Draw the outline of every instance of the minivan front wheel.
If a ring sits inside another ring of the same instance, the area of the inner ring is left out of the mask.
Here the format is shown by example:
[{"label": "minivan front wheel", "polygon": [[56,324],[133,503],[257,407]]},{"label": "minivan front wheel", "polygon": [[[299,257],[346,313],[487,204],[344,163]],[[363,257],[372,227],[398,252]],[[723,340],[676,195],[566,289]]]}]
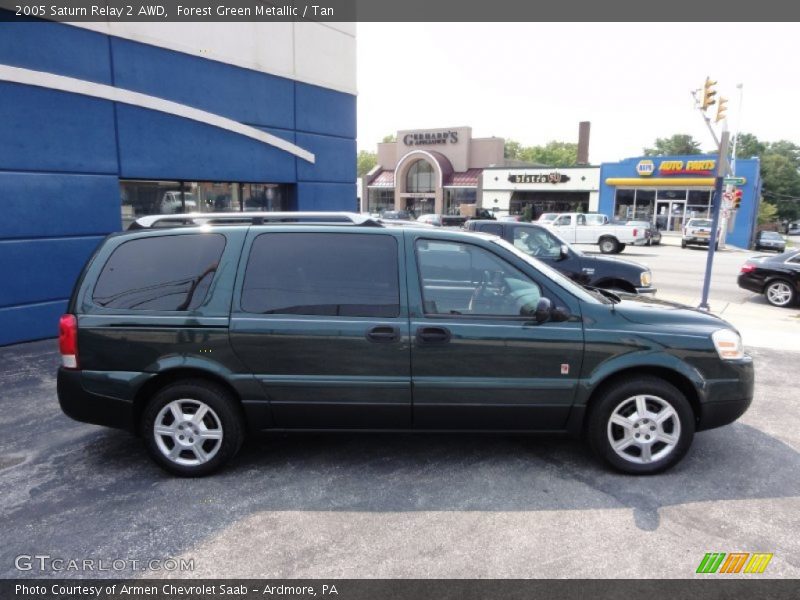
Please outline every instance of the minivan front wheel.
[{"label": "minivan front wheel", "polygon": [[243,441],[244,431],[241,416],[228,392],[213,383],[200,380],[187,380],[169,385],[159,391],[145,408],[142,418],[142,432],[150,455],[157,463],[171,473],[182,476],[202,476],[214,472],[237,453]]},{"label": "minivan front wheel", "polygon": [[593,450],[615,469],[632,474],[653,474],[666,470],[681,460],[692,443],[695,427],[694,414],[685,396],[676,388],[664,380],[652,377],[640,377],[616,384],[607,391],[590,410],[588,429],[589,440]]}]

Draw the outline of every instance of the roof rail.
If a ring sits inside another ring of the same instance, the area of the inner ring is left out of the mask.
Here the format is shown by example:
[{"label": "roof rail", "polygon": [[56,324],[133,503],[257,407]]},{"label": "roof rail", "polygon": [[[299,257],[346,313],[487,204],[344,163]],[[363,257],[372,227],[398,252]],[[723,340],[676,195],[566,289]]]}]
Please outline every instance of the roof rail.
[{"label": "roof rail", "polygon": [[216,225],[251,225],[296,223],[305,224],[348,225],[375,227],[383,227],[381,223],[369,216],[350,212],[309,212],[297,211],[295,212],[240,212],[194,213],[151,215],[138,218],[128,226],[128,230],[156,228],[167,228],[189,226]]}]

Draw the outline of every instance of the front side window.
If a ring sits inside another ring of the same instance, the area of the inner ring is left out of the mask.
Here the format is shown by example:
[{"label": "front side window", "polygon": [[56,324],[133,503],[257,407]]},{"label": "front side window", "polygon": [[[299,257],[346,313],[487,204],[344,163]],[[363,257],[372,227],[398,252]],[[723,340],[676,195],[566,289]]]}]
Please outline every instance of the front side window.
[{"label": "front side window", "polygon": [[561,254],[561,248],[562,242],[543,229],[531,227],[516,227],[514,230],[513,242],[514,246],[531,256],[539,258],[559,258]]},{"label": "front side window", "polygon": [[105,308],[141,310],[187,311],[195,309],[201,305],[206,296],[225,246],[225,237],[219,234],[189,234],[158,237],[146,237],[125,242],[115,249],[102,269],[93,292],[93,303]]},{"label": "front side window", "polygon": [[563,215],[557,219],[556,220],[554,224],[556,226],[569,226],[571,222],[571,215]]},{"label": "front side window", "polygon": [[332,233],[264,233],[254,240],[246,270],[241,299],[241,307],[246,312],[262,314],[291,314],[358,317],[397,317],[400,312],[398,264],[398,247],[395,238],[389,235],[359,235]]},{"label": "front side window", "polygon": [[424,310],[427,315],[462,315],[519,317],[532,314],[542,296],[541,288],[523,273],[496,255],[475,245],[448,241],[419,240],[416,244],[416,253],[422,291]]}]

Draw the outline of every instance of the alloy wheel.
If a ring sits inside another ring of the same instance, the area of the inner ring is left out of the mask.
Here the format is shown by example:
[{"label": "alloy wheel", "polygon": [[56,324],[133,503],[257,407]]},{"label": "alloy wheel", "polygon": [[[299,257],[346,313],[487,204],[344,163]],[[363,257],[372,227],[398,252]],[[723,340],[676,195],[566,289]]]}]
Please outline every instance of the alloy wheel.
[{"label": "alloy wheel", "polygon": [[619,403],[610,416],[607,427],[608,440],[613,451],[620,457],[629,462],[636,464],[648,464],[663,459],[673,452],[681,438],[681,426],[679,416],[671,404],[658,396],[650,395],[637,395],[628,398]]},{"label": "alloy wheel", "polygon": [[776,282],[767,287],[766,294],[767,298],[770,303],[777,306],[784,306],[790,303],[793,294],[789,285],[783,282]]},{"label": "alloy wheel", "polygon": [[205,403],[194,399],[177,399],[165,405],[158,414],[154,422],[153,433],[158,449],[169,461],[179,465],[194,466],[206,463],[218,453],[222,444],[223,432],[221,421],[215,411]]}]

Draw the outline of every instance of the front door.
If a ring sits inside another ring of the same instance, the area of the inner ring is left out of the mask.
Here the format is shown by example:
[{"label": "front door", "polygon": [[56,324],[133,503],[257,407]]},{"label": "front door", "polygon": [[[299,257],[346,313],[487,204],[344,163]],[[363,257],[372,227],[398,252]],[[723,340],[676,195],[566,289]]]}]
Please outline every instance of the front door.
[{"label": "front door", "polygon": [[230,327],[231,344],[238,356],[255,375],[268,398],[271,417],[267,426],[286,428],[408,428],[411,424],[409,333],[403,265],[403,239],[401,230],[376,229],[342,232],[318,229],[306,232],[251,232],[246,243],[244,256],[249,256],[246,268],[237,281]]},{"label": "front door", "polygon": [[574,317],[567,321],[536,324],[527,312],[537,305],[539,298],[548,297],[554,305],[565,305],[543,281],[536,280],[503,258],[501,249],[459,241],[427,240],[424,235],[408,233],[407,253],[412,344],[412,374],[415,429],[528,430],[563,429],[572,404],[581,367],[583,348],[583,333],[578,306],[572,305]]},{"label": "front door", "polygon": [[681,231],[684,223],[685,215],[685,201],[678,201],[671,200],[667,201],[661,201],[657,202],[657,212],[655,222],[658,229],[665,231],[670,231],[677,232]]}]

